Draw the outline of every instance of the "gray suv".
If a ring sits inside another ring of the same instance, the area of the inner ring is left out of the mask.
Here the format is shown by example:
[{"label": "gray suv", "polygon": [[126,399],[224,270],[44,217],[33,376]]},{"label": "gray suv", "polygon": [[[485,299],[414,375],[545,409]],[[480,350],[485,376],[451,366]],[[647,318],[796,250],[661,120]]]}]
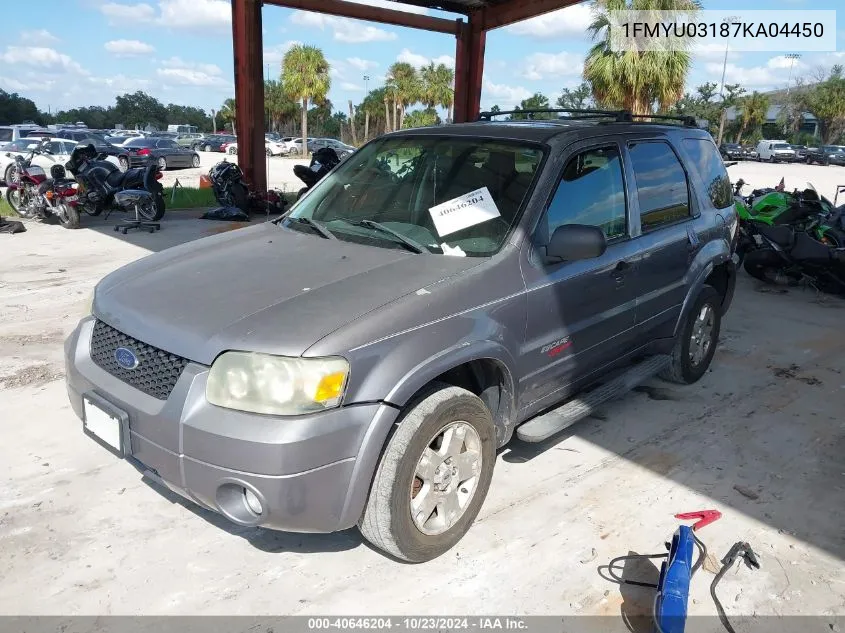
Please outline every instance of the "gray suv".
[{"label": "gray suv", "polygon": [[721,318],[730,305],[736,278],[732,256],[737,224],[728,176],[712,137],[691,125],[635,123],[615,113],[577,120],[472,123],[401,131],[374,139],[331,172],[279,219],[175,247],[134,262],[108,275],[96,286],[91,309],[65,343],[68,395],[85,433],[162,485],[240,525],[303,532],[331,532],[357,526],[369,542],[402,560],[424,562],[456,545],[478,514],[491,482],[497,450],[516,434],[524,441],[542,441],[590,413],[595,407],[656,373],[678,383],[695,383],[709,367],[718,341]]}]

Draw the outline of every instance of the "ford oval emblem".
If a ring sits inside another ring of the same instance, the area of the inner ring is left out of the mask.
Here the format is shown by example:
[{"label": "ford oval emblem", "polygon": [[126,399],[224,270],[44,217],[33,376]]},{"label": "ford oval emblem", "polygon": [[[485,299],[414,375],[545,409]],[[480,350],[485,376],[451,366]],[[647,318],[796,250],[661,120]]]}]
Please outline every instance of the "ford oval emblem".
[{"label": "ford oval emblem", "polygon": [[139,362],[137,357],[133,351],[125,347],[120,347],[115,350],[114,356],[117,363],[121,368],[129,370],[135,369],[138,366]]}]

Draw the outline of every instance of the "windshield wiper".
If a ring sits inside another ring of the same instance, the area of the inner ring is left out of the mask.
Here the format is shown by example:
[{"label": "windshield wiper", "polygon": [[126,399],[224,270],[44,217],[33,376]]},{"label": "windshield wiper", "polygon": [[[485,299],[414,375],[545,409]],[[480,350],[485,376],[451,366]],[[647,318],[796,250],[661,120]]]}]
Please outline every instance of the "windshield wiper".
[{"label": "windshield wiper", "polygon": [[337,239],[335,235],[323,224],[310,218],[304,217],[295,217],[289,216],[287,219],[291,221],[295,221],[299,223],[304,224],[314,229],[318,234],[327,239]]},{"label": "windshield wiper", "polygon": [[355,226],[362,226],[374,229],[390,235],[396,240],[404,245],[414,252],[419,254],[430,253],[429,249],[421,244],[397,231],[381,223],[371,220],[362,220],[349,223]]}]

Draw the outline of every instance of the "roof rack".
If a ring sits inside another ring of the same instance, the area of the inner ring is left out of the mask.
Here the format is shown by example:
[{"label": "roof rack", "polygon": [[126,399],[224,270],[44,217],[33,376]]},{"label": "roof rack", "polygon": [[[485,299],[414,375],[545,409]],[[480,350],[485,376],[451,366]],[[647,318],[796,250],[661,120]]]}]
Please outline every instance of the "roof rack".
[{"label": "roof rack", "polygon": [[491,121],[493,116],[521,114],[528,115],[529,120],[534,120],[534,114],[562,113],[579,115],[581,116],[558,117],[557,120],[566,119],[599,118],[613,118],[617,122],[624,122],[633,123],[637,119],[653,119],[679,122],[688,127],[698,127],[698,122],[695,117],[688,115],[664,115],[648,114],[644,115],[634,114],[626,110],[573,109],[529,109],[525,110],[514,110],[494,112],[486,111],[479,114],[478,121]]},{"label": "roof rack", "polygon": [[617,118],[626,112],[622,111],[616,111],[592,109],[560,109],[525,109],[494,112],[487,111],[479,114],[478,121],[490,121],[493,116],[510,115],[516,114],[525,115],[529,115],[533,120],[533,115],[537,114],[560,113],[586,115],[582,117],[558,117],[561,118],[581,118],[608,117]]}]

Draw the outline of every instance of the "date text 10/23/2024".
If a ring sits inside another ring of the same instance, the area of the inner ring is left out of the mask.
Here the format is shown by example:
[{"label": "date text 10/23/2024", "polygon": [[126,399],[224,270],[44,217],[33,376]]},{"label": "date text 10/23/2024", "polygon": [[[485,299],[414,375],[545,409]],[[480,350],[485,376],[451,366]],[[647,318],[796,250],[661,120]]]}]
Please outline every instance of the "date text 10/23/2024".
[{"label": "date text 10/23/2024", "polygon": [[418,617],[346,617],[308,618],[308,631],[357,630],[386,631],[435,631],[440,632],[481,631],[510,630],[515,631],[528,629],[527,623],[523,619],[516,617],[436,617],[422,616]]}]

